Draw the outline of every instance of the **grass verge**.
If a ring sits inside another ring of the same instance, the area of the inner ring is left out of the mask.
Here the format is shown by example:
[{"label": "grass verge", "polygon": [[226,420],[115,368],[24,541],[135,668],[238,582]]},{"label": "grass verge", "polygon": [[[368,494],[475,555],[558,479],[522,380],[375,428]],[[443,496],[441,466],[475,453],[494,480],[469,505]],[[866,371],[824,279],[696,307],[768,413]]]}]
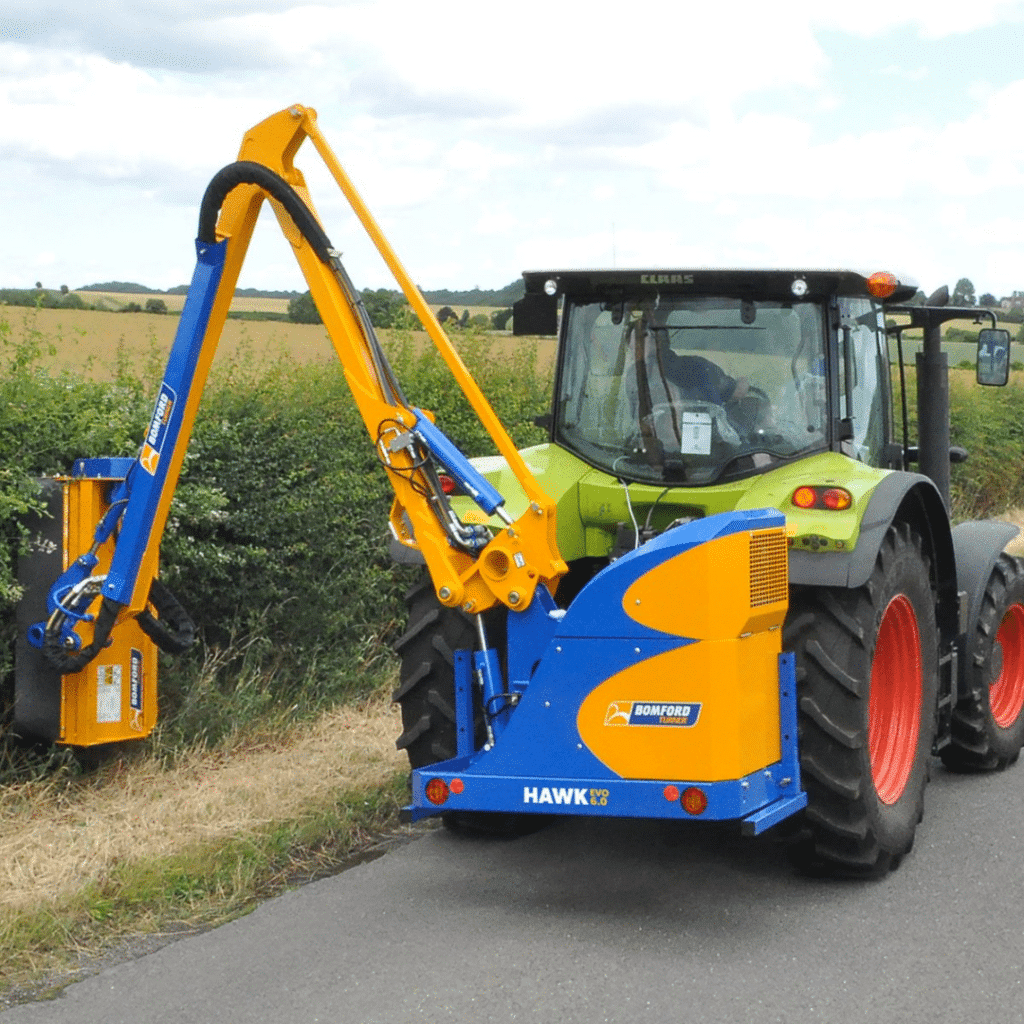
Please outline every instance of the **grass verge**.
[{"label": "grass verge", "polygon": [[393,748],[394,712],[381,694],[358,707],[333,709],[315,722],[295,726],[285,735],[240,739],[231,750],[195,750],[169,767],[155,756],[113,765],[86,779],[53,779],[12,787],[0,795],[0,948],[4,951],[0,990],[9,1002],[40,995],[102,965],[116,948],[115,961],[152,947],[170,936],[219,924],[250,911],[259,901],[302,882],[336,871],[347,861],[412,832],[398,825],[397,812],[406,799],[407,770]]}]

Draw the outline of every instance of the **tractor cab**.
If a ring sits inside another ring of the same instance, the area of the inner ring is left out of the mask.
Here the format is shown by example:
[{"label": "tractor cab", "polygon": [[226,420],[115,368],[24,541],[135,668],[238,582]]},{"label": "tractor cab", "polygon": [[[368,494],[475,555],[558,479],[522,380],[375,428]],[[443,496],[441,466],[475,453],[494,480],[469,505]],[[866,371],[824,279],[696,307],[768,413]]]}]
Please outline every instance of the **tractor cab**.
[{"label": "tractor cab", "polygon": [[[881,301],[870,294],[866,277],[849,272],[727,271],[642,272],[606,271],[526,274],[527,296],[515,333],[553,321],[551,307],[562,295],[561,336],[552,423],[553,440],[596,468],[623,479],[676,486],[705,486],[757,474],[820,451],[837,450],[871,466],[883,466],[890,419],[887,347]],[[899,285],[899,298],[914,294],[914,285]]]}]

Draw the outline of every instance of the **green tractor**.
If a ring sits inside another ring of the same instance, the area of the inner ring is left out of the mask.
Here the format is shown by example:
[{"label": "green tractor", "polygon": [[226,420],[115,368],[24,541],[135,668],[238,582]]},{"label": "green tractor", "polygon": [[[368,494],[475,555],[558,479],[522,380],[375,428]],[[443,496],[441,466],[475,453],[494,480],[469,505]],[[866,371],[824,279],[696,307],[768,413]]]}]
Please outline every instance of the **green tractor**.
[{"label": "green tractor", "polygon": [[[949,465],[966,454],[949,447],[948,370],[939,332],[943,321],[980,312],[947,307],[944,293],[913,307],[917,287],[886,274],[867,276],[847,271],[692,270],[526,272],[526,293],[513,312],[516,335],[559,334],[552,409],[537,422],[549,430],[548,442],[523,451],[528,468],[557,505],[557,545],[569,568],[554,597],[564,609],[605,566],[679,525],[728,511],[775,508],[786,516],[790,593],[781,646],[796,655],[799,774],[808,801],[793,830],[793,856],[809,872],[873,877],[895,867],[912,846],[933,754],[955,771],[1001,768],[1016,760],[1024,737],[1024,578],[1021,563],[1003,552],[1016,528],[995,522],[949,522]],[[453,672],[455,651],[475,647],[482,627],[475,618],[441,604],[427,579],[409,594],[409,628],[398,644],[403,667],[397,692],[405,729],[399,741],[416,769],[456,756],[457,734]],[[923,330],[924,343],[917,357],[918,444],[909,444],[905,382],[893,393],[889,338],[911,327]],[[979,338],[979,382],[1006,384],[1010,338],[992,319]],[[473,459],[517,517],[530,503],[503,458]],[[473,745],[489,743],[489,717],[479,695],[475,698]],[[482,616],[491,637],[503,638],[508,609],[500,607]],[[454,497],[453,508],[468,523],[487,522],[472,500]],[[886,316],[903,323],[887,330]]]}]

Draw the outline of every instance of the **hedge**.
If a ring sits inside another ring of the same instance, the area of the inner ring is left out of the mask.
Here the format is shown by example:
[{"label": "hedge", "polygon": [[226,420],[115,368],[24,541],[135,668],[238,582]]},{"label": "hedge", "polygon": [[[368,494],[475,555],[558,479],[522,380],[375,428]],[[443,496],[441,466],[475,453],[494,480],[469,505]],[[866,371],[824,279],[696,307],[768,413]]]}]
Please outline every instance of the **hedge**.
[{"label": "hedge", "polygon": [[[207,736],[214,706],[220,716],[245,678],[257,704],[318,706],[360,691],[383,660],[402,623],[402,595],[414,570],[393,566],[387,554],[386,527],[390,488],[337,365],[299,364],[285,359],[256,373],[238,361],[219,370],[206,389],[162,548],[163,576],[198,622],[202,642],[194,654],[163,666],[161,687],[164,716]],[[17,340],[0,316],[0,659],[8,699],[17,587],[15,573],[24,515],[37,504],[36,477],[69,471],[74,459],[84,455],[134,455],[148,420],[163,367],[136,367],[124,356],[105,383],[44,371],[38,357],[58,343],[29,329]],[[952,468],[955,517],[990,516],[1024,503],[1024,388],[978,389],[956,379],[952,382],[952,440],[971,451],[969,462]],[[458,340],[465,360],[519,446],[543,440],[531,419],[547,408],[550,382],[527,346],[498,356],[486,334],[465,333]],[[472,455],[493,453],[493,446],[433,349],[420,350],[408,334],[389,341],[391,359],[410,401],[432,411],[458,446]]]}]

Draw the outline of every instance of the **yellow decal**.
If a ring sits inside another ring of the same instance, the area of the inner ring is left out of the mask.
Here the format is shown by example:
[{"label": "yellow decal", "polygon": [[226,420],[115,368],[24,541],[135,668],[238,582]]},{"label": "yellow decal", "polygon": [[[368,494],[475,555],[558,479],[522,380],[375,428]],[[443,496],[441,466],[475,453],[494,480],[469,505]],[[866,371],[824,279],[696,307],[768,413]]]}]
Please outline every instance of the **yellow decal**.
[{"label": "yellow decal", "polygon": [[[584,744],[603,763],[622,778],[715,781],[738,778],[776,761],[780,755],[778,656],[781,647],[780,632],[771,630],[740,639],[696,642],[640,661],[605,680],[586,696],[577,714],[577,727]],[[662,705],[678,704],[691,709],[687,715],[669,716],[681,719],[670,727],[645,727],[641,722],[645,711],[654,709],[650,696]],[[643,701],[639,709],[634,716],[634,704]]]},{"label": "yellow decal", "polygon": [[147,444],[144,445],[140,456],[139,461],[143,469],[151,475],[155,475],[160,457],[160,452]]},{"label": "yellow decal", "polygon": [[645,626],[670,634],[704,640],[730,639],[781,625],[787,606],[787,549],[784,529],[738,532],[694,547],[658,565],[635,581],[624,593],[623,609],[628,616]]}]

